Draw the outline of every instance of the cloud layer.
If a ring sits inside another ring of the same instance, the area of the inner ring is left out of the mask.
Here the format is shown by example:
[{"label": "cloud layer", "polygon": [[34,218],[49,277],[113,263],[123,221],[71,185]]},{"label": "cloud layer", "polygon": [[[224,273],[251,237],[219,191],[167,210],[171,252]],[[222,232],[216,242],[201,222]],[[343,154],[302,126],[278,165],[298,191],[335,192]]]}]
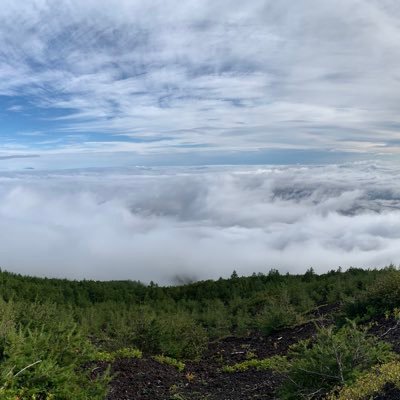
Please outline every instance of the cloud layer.
[{"label": "cloud layer", "polygon": [[400,262],[400,186],[395,183],[400,170],[395,166],[361,163],[320,167],[271,167],[199,168],[106,170],[54,173],[34,172],[0,174],[0,265],[6,269],[27,274],[75,278],[154,280],[163,283],[174,282],[175,278],[202,279],[229,275],[235,269],[241,274],[265,272],[274,267],[284,272],[301,273],[311,266],[320,272],[340,266],[377,267]]},{"label": "cloud layer", "polygon": [[137,154],[167,154],[192,151],[201,152],[253,151],[265,148],[380,153],[398,153],[400,117],[398,111],[399,96],[400,30],[400,7],[395,0],[340,0],[336,1],[292,0],[214,1],[208,0],[184,2],[180,1],[92,0],[64,0],[56,2],[33,0],[26,3],[4,0],[0,12],[0,89],[3,125],[2,152],[13,151],[71,152],[131,152]]}]

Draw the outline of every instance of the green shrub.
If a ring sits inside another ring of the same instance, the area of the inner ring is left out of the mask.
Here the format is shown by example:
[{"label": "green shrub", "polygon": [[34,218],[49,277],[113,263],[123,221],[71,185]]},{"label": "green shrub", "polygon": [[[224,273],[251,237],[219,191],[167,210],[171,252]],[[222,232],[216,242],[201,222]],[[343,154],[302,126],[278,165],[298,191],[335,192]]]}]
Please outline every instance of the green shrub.
[{"label": "green shrub", "polygon": [[258,329],[266,335],[270,334],[272,332],[283,328],[292,326],[302,322],[301,316],[295,309],[291,303],[288,294],[284,291],[280,297],[273,297],[268,300],[268,302],[256,316],[256,328]]},{"label": "green shrub", "polygon": [[[124,336],[128,338],[130,344],[148,353],[156,353],[160,352],[159,343],[159,329],[157,323],[157,315],[153,309],[152,311],[149,307],[143,306],[127,315],[128,321],[128,327],[129,331]],[[117,331],[116,334],[120,335]]]},{"label": "green shrub", "polygon": [[287,371],[289,365],[286,357],[278,356],[273,357],[264,359],[253,359],[249,360],[229,366],[224,366],[222,369],[223,372],[232,373],[238,372],[242,372],[246,371],[250,369],[263,370],[272,370],[283,373],[283,372]]},{"label": "green shrub", "polygon": [[79,368],[90,359],[93,349],[91,345],[79,332],[75,327],[60,324],[57,329],[47,330],[43,327],[39,329],[31,329],[21,326],[7,333],[3,350],[3,355],[0,365],[0,387],[6,394],[15,393],[21,399],[43,398],[47,399],[68,400],[72,398],[79,400],[94,399],[103,399],[106,392],[107,377],[102,377],[97,380],[90,380],[87,373]]},{"label": "green shrub", "polygon": [[352,382],[364,371],[379,363],[392,360],[396,357],[390,350],[390,346],[367,333],[365,329],[358,329],[353,323],[349,323],[336,332],[331,328],[320,329],[314,341],[306,340],[295,345],[290,348],[287,356],[290,361],[287,373],[287,379],[281,392],[282,399],[304,399],[321,398],[333,388],[339,385],[341,386]]},{"label": "green shrub", "polygon": [[161,353],[177,359],[198,359],[207,347],[208,338],[205,330],[192,319],[189,316],[182,314],[177,315],[171,315],[167,317],[162,317],[157,321],[159,336],[159,347]]},{"label": "green shrub", "polygon": [[153,357],[156,361],[162,364],[166,364],[172,366],[181,372],[185,369],[185,364],[182,362],[171,357],[160,355],[158,355]]},{"label": "green shrub", "polygon": [[212,302],[208,302],[204,305],[204,309],[201,314],[197,317],[201,322],[204,327],[206,327],[210,337],[214,338],[218,338],[223,337],[227,335],[231,332],[233,315],[230,309],[220,300],[216,300]]},{"label": "green shrub", "polygon": [[394,269],[390,269],[372,284],[368,286],[366,291],[362,292],[354,302],[350,302],[347,306],[347,311],[349,315],[356,316],[370,317],[384,313],[385,311],[389,311],[400,306],[400,272]]},{"label": "green shrub", "polygon": [[112,352],[102,351],[96,351],[91,358],[92,358],[93,361],[103,361],[112,362],[117,359],[120,358],[142,358],[142,353],[140,350],[133,348],[122,348],[120,349]]},{"label": "green shrub", "polygon": [[139,350],[135,348],[121,348],[123,349],[116,350],[114,353],[115,357],[118,358],[142,358],[142,352]]},{"label": "green shrub", "polygon": [[391,384],[399,388],[400,388],[400,361],[393,361],[374,368],[370,371],[361,375],[355,382],[342,388],[338,393],[331,394],[328,399],[331,400],[360,400],[372,398],[376,394],[382,391],[386,385]]}]

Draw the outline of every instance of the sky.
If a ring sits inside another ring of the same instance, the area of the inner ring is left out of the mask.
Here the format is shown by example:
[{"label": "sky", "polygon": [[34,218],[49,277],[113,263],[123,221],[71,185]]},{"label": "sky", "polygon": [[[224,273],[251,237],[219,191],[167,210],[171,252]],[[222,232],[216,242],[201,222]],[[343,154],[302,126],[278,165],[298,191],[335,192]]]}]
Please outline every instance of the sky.
[{"label": "sky", "polygon": [[0,169],[41,168],[67,168],[148,165],[267,164],[343,162],[376,158],[398,158],[400,117],[398,110],[400,88],[398,66],[400,62],[400,3],[394,0],[254,0],[247,2],[232,0],[155,1],[121,0],[31,0],[23,2],[3,0],[0,15]]},{"label": "sky", "polygon": [[378,267],[400,263],[400,187],[398,183],[400,146],[400,3],[396,0],[188,0],[58,0],[2,0],[0,10],[0,268],[31,275],[73,278],[151,280],[166,284],[231,275],[233,270],[244,275],[276,268],[282,272],[301,273],[311,266],[319,273],[340,267]]}]

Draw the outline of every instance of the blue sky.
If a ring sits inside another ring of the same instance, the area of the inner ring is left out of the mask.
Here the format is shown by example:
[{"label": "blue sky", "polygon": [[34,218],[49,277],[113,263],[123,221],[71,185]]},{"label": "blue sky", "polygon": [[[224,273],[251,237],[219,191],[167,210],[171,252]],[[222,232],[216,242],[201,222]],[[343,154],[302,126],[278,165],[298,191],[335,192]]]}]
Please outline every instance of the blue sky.
[{"label": "blue sky", "polygon": [[333,162],[388,157],[397,159],[400,140],[399,88],[400,38],[400,3],[392,0],[305,0],[201,1],[65,0],[54,2],[35,0],[23,2],[3,0],[0,15],[0,168],[62,168],[148,164],[170,165],[207,164],[281,164]]}]

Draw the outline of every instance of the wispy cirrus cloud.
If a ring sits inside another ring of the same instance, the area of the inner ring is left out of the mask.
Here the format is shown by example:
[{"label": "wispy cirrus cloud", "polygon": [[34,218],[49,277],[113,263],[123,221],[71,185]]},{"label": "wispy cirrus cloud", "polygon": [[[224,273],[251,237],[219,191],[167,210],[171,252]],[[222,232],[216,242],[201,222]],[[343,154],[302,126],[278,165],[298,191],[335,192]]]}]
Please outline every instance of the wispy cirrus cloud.
[{"label": "wispy cirrus cloud", "polygon": [[[148,2],[120,0],[117,4],[102,0],[48,2],[33,0],[26,4],[4,0],[0,13],[0,93],[6,114],[25,114],[22,119],[35,130],[44,130],[47,135],[58,139],[49,145],[49,138],[18,142],[26,149],[37,147],[48,152],[91,151],[165,153],[184,151],[190,146],[198,152],[256,151],[262,149],[286,149],[375,153],[397,153],[400,122],[398,113],[399,87],[398,68],[400,57],[398,42],[400,38],[399,7],[394,0],[342,0],[334,2],[254,0],[250,3],[236,1]],[[99,133],[107,140],[99,140]],[[16,98],[24,104],[15,103]]]},{"label": "wispy cirrus cloud", "polygon": [[18,155],[11,155],[1,156],[0,154],[0,161],[3,160],[18,159],[35,158],[39,157],[39,155],[29,154],[27,155],[22,154]]}]

